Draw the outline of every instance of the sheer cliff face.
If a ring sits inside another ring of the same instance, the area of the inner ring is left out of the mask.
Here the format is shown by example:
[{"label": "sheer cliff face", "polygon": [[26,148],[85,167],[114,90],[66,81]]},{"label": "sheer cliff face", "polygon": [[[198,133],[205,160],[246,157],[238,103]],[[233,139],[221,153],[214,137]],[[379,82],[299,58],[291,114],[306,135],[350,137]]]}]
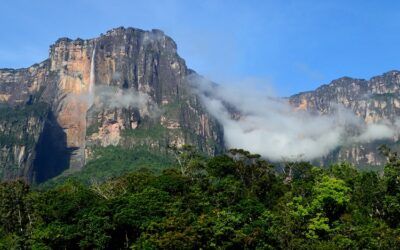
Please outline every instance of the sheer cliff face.
[{"label": "sheer cliff face", "polygon": [[[339,104],[353,111],[359,117],[367,123],[382,121],[396,122],[400,115],[400,71],[391,71],[380,76],[374,77],[369,80],[352,79],[347,77],[332,81],[330,84],[321,86],[314,91],[301,93],[290,97],[291,104],[298,108],[321,114],[328,114],[334,111],[335,105]],[[396,148],[399,138],[393,138],[393,140],[387,141],[382,141],[366,144],[355,144],[340,148],[320,161],[323,163],[340,160],[346,160],[359,165],[379,165],[385,160],[379,153],[377,149],[382,143]]]},{"label": "sheer cliff face", "polygon": [[209,154],[214,154],[223,148],[222,131],[217,122],[206,112],[197,96],[193,94],[186,80],[187,75],[196,74],[187,68],[183,59],[178,56],[176,45],[173,40],[156,29],[150,32],[129,28],[117,28],[97,38],[88,40],[62,38],[50,47],[50,56],[46,61],[26,69],[0,69],[0,107],[6,114],[21,113],[26,115],[24,119],[16,121],[10,117],[0,116],[0,131],[14,140],[5,140],[6,136],[0,137],[0,160],[1,166],[0,179],[23,177],[30,181],[40,182],[59,174],[64,170],[70,168],[79,170],[90,159],[94,147],[102,147],[113,145],[128,147],[145,146],[155,150],[164,150],[169,146],[179,146],[186,143],[194,144],[201,150]]}]

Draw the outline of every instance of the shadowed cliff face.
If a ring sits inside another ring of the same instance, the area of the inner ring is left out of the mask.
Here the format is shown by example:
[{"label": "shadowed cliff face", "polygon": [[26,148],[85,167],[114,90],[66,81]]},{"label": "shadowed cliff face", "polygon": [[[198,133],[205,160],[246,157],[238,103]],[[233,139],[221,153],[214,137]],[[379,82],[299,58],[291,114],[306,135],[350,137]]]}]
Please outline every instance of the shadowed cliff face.
[{"label": "shadowed cliff face", "polygon": [[[374,77],[369,80],[354,79],[346,77],[332,81],[329,85],[324,85],[313,91],[301,93],[290,97],[290,103],[299,109],[306,110],[319,114],[331,114],[337,107],[337,103],[352,111],[366,123],[371,123],[385,121],[392,123],[397,123],[400,115],[400,71],[391,71],[380,76]],[[354,144],[339,148],[326,157],[320,160],[321,163],[333,162],[339,160],[346,160],[359,165],[379,165],[383,163],[385,159],[379,154],[378,147],[383,144],[386,144],[397,149],[397,142],[400,138],[393,138],[390,140],[380,141],[364,144]]]},{"label": "shadowed cliff face", "polygon": [[[117,145],[130,148],[144,146],[156,150],[163,150],[172,145],[179,146],[186,143],[194,144],[201,150],[209,154],[215,154],[223,149],[222,130],[218,124],[203,108],[198,97],[191,90],[186,81],[187,75],[195,73],[186,67],[184,60],[177,55],[176,43],[159,30],[147,31],[130,28],[116,28],[97,38],[87,40],[62,38],[50,47],[49,59],[40,64],[34,65],[26,69],[0,69],[0,103],[9,109],[40,103],[48,104],[49,111],[43,116],[38,128],[33,133],[35,138],[29,153],[31,160],[20,163],[15,159],[8,157],[17,145],[11,142],[3,148],[3,153],[0,157],[0,163],[17,167],[2,169],[0,179],[23,177],[29,180],[40,182],[57,175],[66,169],[80,170],[90,158],[94,147],[103,147],[111,145]],[[27,154],[19,149],[22,159]],[[7,125],[8,121],[4,119],[0,121]],[[18,134],[20,130],[16,129],[13,133]]]},{"label": "shadowed cliff face", "polygon": [[42,132],[35,148],[36,155],[32,165],[33,170],[32,172],[33,176],[29,180],[39,183],[56,176],[60,174],[70,166],[70,161],[72,153],[78,149],[76,148],[71,148],[67,146],[67,140],[65,132],[59,124],[51,111],[50,111],[46,118]]},{"label": "shadowed cliff face", "polygon": [[37,103],[24,106],[14,107],[6,105],[0,105],[0,155],[1,163],[0,174],[3,179],[12,179],[22,177],[27,180],[31,180],[33,176],[32,168],[27,168],[24,166],[32,166],[36,155],[35,147],[43,130],[47,115],[49,111],[49,106],[44,103]]}]

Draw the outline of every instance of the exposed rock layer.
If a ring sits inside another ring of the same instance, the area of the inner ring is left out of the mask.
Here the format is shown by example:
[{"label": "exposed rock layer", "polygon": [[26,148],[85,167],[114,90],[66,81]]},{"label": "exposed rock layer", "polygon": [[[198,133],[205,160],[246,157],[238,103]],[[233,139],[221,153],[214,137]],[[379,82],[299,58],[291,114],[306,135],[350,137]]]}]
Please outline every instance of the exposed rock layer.
[{"label": "exposed rock layer", "polygon": [[[300,93],[291,97],[289,102],[297,108],[320,114],[330,114],[337,108],[335,105],[339,104],[352,111],[359,117],[367,123],[383,121],[388,121],[394,123],[400,116],[400,71],[391,71],[379,76],[374,77],[369,80],[356,79],[345,77],[332,81],[330,84],[321,86],[314,91]],[[367,165],[380,165],[385,160],[379,152],[377,148],[382,144],[387,144],[392,147],[397,148],[397,142],[400,138],[393,138],[393,140],[383,141],[378,141],[366,144],[355,144],[340,148],[331,154],[323,158],[320,162],[324,163],[333,162],[338,160],[349,161],[360,166]]]},{"label": "exposed rock layer", "polygon": [[[39,102],[49,108],[42,113],[33,115],[29,113],[23,120],[19,120],[20,127],[13,127],[12,122],[4,118],[0,123],[3,134],[19,138],[30,137],[30,148],[22,141],[2,141],[0,159],[2,165],[0,179],[9,179],[22,177],[32,182],[40,182],[57,175],[67,168],[80,170],[91,155],[92,148],[98,146],[120,145],[126,147],[146,146],[158,150],[174,145],[179,146],[185,143],[195,144],[201,150],[212,155],[223,149],[223,137],[221,128],[202,106],[198,97],[194,95],[186,81],[187,76],[195,73],[187,68],[183,59],[178,56],[175,42],[159,30],[146,31],[130,28],[116,28],[97,38],[88,40],[61,38],[50,47],[49,59],[25,69],[0,69],[0,102],[7,112],[28,108],[34,109]],[[120,99],[102,99],[105,90]]]}]

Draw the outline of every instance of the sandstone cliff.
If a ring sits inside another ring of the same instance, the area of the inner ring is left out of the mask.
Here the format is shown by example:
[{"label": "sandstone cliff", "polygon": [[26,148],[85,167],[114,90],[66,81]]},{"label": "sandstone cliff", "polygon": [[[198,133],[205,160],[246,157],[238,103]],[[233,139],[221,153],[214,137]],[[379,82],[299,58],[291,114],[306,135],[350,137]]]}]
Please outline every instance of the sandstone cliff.
[{"label": "sandstone cliff", "polygon": [[[196,145],[202,151],[209,154],[215,154],[223,149],[223,139],[222,130],[218,124],[203,108],[198,97],[192,92],[186,80],[188,76],[196,73],[187,68],[183,59],[178,56],[175,42],[159,30],[146,31],[130,28],[116,28],[97,38],[87,40],[62,38],[56,41],[50,48],[49,59],[25,69],[0,69],[0,101],[4,113],[11,114],[19,111],[27,115],[23,118],[13,119],[0,116],[0,128],[3,133],[2,138],[18,138],[14,140],[3,139],[0,143],[1,152],[0,157],[1,166],[0,179],[8,179],[22,177],[32,182],[40,182],[57,175],[67,169],[80,170],[92,155],[93,148],[114,145],[126,147],[137,147],[144,146],[156,150],[166,150],[168,146],[178,146],[188,143]],[[20,138],[30,138],[24,141]]]},{"label": "sandstone cliff", "polygon": [[[290,103],[299,109],[308,110],[315,113],[322,114],[330,114],[336,109],[336,105],[339,104],[353,111],[359,117],[367,123],[382,121],[387,121],[395,124],[400,114],[400,71],[391,71],[379,76],[374,77],[369,80],[356,79],[345,77],[332,81],[330,84],[321,86],[314,91],[301,93],[290,97]],[[384,141],[380,141],[364,144],[355,144],[336,149],[336,151],[320,160],[321,163],[333,162],[339,160],[346,160],[358,165],[380,165],[385,160],[379,152],[377,148],[382,144],[386,144],[396,149],[399,138],[392,138],[392,140]]]}]

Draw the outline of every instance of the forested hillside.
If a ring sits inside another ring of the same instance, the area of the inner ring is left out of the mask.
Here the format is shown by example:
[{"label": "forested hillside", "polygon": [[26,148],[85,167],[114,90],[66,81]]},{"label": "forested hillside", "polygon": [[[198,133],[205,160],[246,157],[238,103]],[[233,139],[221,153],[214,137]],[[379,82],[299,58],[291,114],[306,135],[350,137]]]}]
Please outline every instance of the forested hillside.
[{"label": "forested hillside", "polygon": [[185,249],[400,249],[400,159],[396,154],[383,147],[382,152],[389,158],[382,174],[375,172],[361,172],[354,166],[344,163],[335,164],[326,169],[316,167],[304,162],[290,163],[280,166],[275,166],[248,152],[241,150],[230,150],[227,154],[208,158],[201,157],[193,148],[187,146],[176,151],[176,163],[171,163],[172,167],[156,173],[146,169],[141,169],[101,183],[96,182],[86,185],[76,179],[66,180],[62,183],[46,189],[32,188],[21,181],[11,181],[0,184],[0,249]]}]

